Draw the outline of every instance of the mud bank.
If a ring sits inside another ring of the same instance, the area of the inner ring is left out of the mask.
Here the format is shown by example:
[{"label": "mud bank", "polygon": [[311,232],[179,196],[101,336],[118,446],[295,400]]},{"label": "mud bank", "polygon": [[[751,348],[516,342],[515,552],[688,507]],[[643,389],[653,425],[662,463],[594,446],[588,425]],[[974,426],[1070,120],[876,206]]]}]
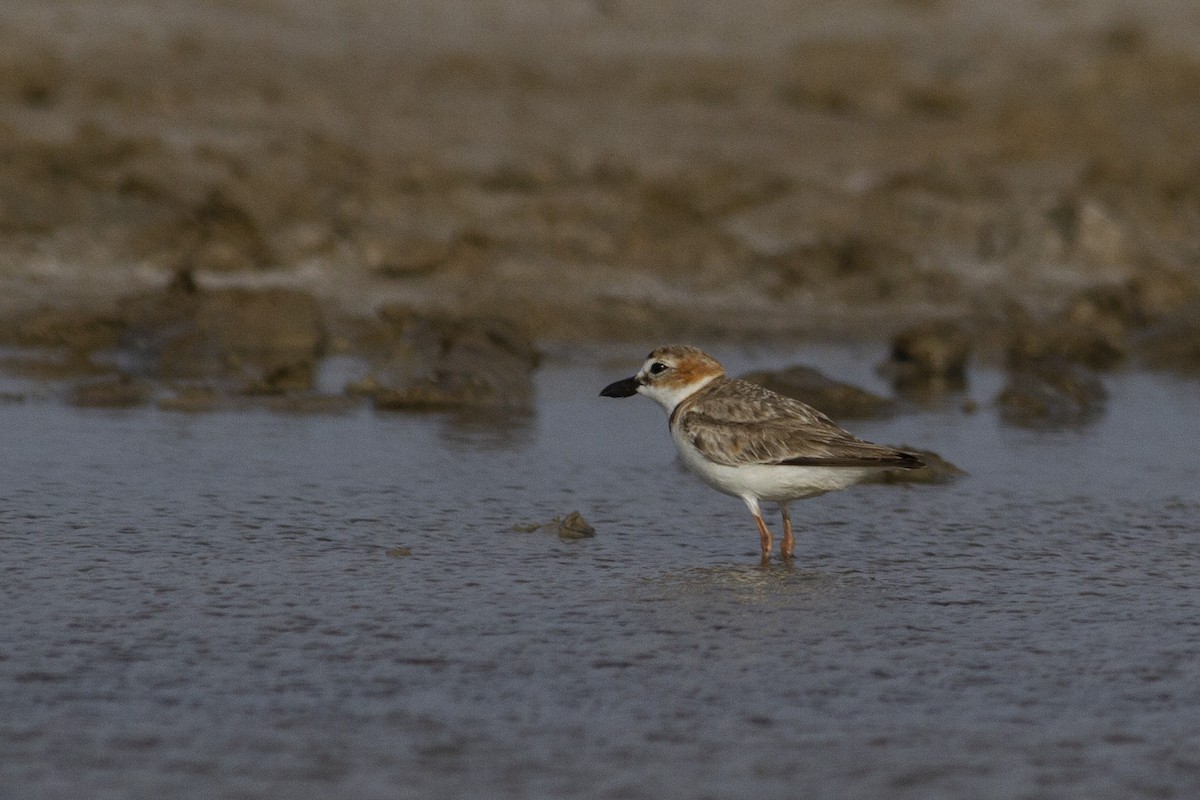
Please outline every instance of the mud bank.
[{"label": "mud bank", "polygon": [[[66,384],[68,400],[82,406],[129,406],[157,402],[164,410],[209,411],[263,398],[276,410],[328,412],[346,409],[357,398],[367,398],[384,409],[454,409],[528,411],[532,404],[531,374],[539,359],[533,343],[520,328],[499,318],[432,316],[409,308],[386,307],[374,318],[330,319],[311,294],[294,290],[201,289],[185,272],[166,288],[122,297],[114,312],[66,311],[52,307],[16,314],[0,325],[0,344],[9,348],[0,358],[0,372],[30,378],[45,385]],[[347,377],[331,394],[317,375],[327,361],[340,358]]]},{"label": "mud bank", "polygon": [[719,3],[639,8],[621,3],[537,8],[495,0],[456,14],[438,5],[352,1],[333,8],[294,0],[249,4],[124,0],[102,14],[90,2],[16,2],[0,33],[0,341],[5,372],[54,383],[63,398],[83,406],[157,403],[165,409],[200,411],[253,402],[294,411],[339,411],[367,399],[378,407],[529,410],[538,343],[626,340],[799,341],[817,337],[877,342],[896,397],[869,397],[798,371],[772,376],[834,413],[869,416],[959,398],[976,363],[1003,364],[1012,374],[995,405],[1018,424],[1080,424],[1104,412],[1104,373],[1130,366],[1200,374],[1200,163],[1192,133],[1200,127],[1200,16],[1182,0],[1123,10],[1099,3],[1056,6],[869,2],[798,7],[761,0],[731,16]]},{"label": "mud bank", "polygon": [[1054,313],[1081,288],[1153,285],[1175,306],[1194,294],[1200,268],[1200,164],[1192,134],[1200,125],[1200,18],[1184,0],[1121,9],[1109,4],[1015,4],[876,2],[794,5],[761,0],[732,14],[721,4],[583,4],[545,7],[495,0],[455,12],[438,4],[355,1],[332,7],[293,0],[246,4],[135,0],[106,4],[14,0],[0,34],[0,311],[64,303],[104,309],[132,290],[159,288],[181,269],[232,286],[272,284],[311,292],[322,305],[368,317],[387,302],[462,316],[504,314],[539,338],[838,335],[886,337],[906,323],[948,315],[978,326],[1021,307],[1037,320]]}]

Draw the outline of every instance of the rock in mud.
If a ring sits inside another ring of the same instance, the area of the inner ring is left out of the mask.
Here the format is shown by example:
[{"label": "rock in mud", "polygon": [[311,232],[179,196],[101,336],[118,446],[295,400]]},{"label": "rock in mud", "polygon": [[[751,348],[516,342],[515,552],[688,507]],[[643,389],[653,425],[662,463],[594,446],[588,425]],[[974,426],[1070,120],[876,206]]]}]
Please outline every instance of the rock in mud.
[{"label": "rock in mud", "polygon": [[1050,426],[1083,424],[1094,419],[1104,410],[1107,394],[1100,379],[1086,368],[1062,358],[1042,358],[1019,363],[1010,370],[1008,383],[996,399],[1002,418],[1011,423],[1024,426]]},{"label": "rock in mud", "polygon": [[1037,321],[1021,308],[1014,309],[1006,336],[1006,356],[1009,364],[1015,366],[1040,361],[1057,360],[1079,364],[1094,370],[1111,369],[1123,363],[1128,356],[1128,332],[1137,324],[1138,316],[1132,304],[1132,295],[1122,286],[1092,287],[1074,295],[1056,317],[1048,321]]},{"label": "rock in mud", "polygon": [[524,532],[536,532],[540,531],[555,532],[561,539],[572,540],[594,537],[596,533],[594,527],[589,524],[577,510],[563,517],[557,516],[545,523],[526,525],[514,525],[513,530]]},{"label": "rock in mud", "polygon": [[578,511],[574,511],[561,520],[555,518],[552,522],[558,536],[564,539],[576,539],[591,538],[596,535],[594,527],[587,522]]},{"label": "rock in mud", "polygon": [[966,369],[972,346],[971,335],[960,325],[950,321],[933,321],[911,327],[897,334],[892,340],[889,358],[881,367],[881,371],[891,379],[898,391],[917,393],[959,391],[966,386]]},{"label": "rock in mud", "polygon": [[315,299],[306,293],[287,289],[200,289],[184,277],[165,290],[129,297],[122,306],[126,322],[124,344],[142,357],[144,368],[155,379],[218,381],[230,391],[248,394],[272,394],[312,388],[317,360],[323,351],[325,338],[321,312]]},{"label": "rock in mud", "polygon": [[758,384],[778,393],[808,404],[835,419],[862,419],[877,418],[892,413],[894,406],[892,401],[861,388],[831,379],[816,369],[800,365],[796,365],[775,371],[755,371],[741,376],[743,380]]},{"label": "rock in mud", "polygon": [[934,452],[910,447],[905,445],[897,445],[896,449],[919,456],[925,465],[916,469],[892,469],[879,471],[866,479],[864,483],[875,484],[946,484],[967,473]]},{"label": "rock in mud", "polygon": [[260,269],[273,265],[277,261],[262,226],[249,211],[226,191],[212,190],[200,201],[178,213],[170,221],[146,227],[136,238],[135,247],[147,257],[174,268],[215,272],[227,272]]},{"label": "rock in mud", "polygon": [[1112,369],[1125,361],[1128,356],[1128,347],[1124,338],[1114,336],[1099,330],[1056,322],[1041,324],[1033,323],[1013,329],[1009,337],[1007,355],[1009,363],[1016,365],[1048,361],[1056,361],[1081,365],[1094,370]]},{"label": "rock in mud", "polygon": [[934,321],[914,326],[898,333],[893,339],[890,360],[897,370],[910,371],[925,375],[960,376],[964,374],[971,349],[970,336],[962,326],[950,321]]},{"label": "rock in mud", "polygon": [[367,378],[349,389],[369,394],[378,409],[483,409],[525,411],[532,409],[532,372],[538,361],[538,354],[529,336],[517,324],[498,318],[486,317],[448,318],[390,308],[380,313],[387,332],[384,351]]},{"label": "rock in mud", "polygon": [[[1013,324],[1009,340],[1008,357],[1012,363],[1058,358],[1098,370],[1111,369],[1128,361],[1135,339],[1142,352],[1147,343],[1158,342],[1153,347],[1165,361],[1177,360],[1168,352],[1185,328],[1177,325],[1191,316],[1185,309],[1189,300],[1195,300],[1197,288],[1185,275],[1157,272],[1142,276],[1126,283],[1099,285],[1084,289],[1068,298],[1061,313],[1050,322],[1036,323],[1026,317]],[[1159,332],[1139,337],[1138,332],[1156,324]]]}]

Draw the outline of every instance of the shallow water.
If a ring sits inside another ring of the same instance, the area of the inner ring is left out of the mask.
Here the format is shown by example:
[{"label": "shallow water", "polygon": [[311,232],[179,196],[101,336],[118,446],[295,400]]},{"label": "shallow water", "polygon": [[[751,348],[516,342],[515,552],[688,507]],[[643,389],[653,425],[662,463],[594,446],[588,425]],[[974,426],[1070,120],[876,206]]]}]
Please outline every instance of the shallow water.
[{"label": "shallow water", "polygon": [[[756,530],[741,503],[710,491],[676,467],[662,412],[646,399],[601,400],[598,388],[633,369],[640,351],[619,362],[562,353],[539,372],[537,413],[525,419],[467,421],[439,415],[286,416],[250,411],[187,416],[153,410],[85,411],[46,401],[0,405],[0,794],[7,798],[148,797],[760,797],[1192,797],[1200,790],[1200,473],[1194,453],[1200,396],[1195,383],[1133,373],[1111,377],[1109,412],[1088,428],[1039,432],[1003,426],[986,406],[974,415],[946,408],[850,426],[866,438],[934,449],[971,473],[948,487],[867,486],[797,504],[797,568],[758,568]],[[804,360],[843,378],[872,383],[870,352],[824,349],[796,354],[723,352],[733,370]],[[598,529],[596,538],[576,542],[512,529],[578,509]],[[984,402],[996,392],[998,376],[976,375],[971,394]]]}]

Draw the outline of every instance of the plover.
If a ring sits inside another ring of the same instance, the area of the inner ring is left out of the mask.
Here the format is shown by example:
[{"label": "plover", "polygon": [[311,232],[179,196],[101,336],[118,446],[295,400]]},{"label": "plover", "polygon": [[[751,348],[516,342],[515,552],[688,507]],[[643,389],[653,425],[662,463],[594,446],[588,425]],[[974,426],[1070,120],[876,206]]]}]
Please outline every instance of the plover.
[{"label": "plover", "polygon": [[671,436],[686,466],[711,487],[742,500],[756,519],[764,562],[771,556],[772,536],[761,514],[760,501],[777,502],[785,527],[780,550],[783,560],[792,559],[795,541],[787,505],[792,501],[850,487],[879,469],[923,467],[923,463],[916,455],[858,439],[816,409],[752,383],[727,377],[721,363],[703,351],[692,346],[672,345],[655,348],[635,375],[609,384],[599,394],[619,398],[641,393],[659,402],[668,413]]}]

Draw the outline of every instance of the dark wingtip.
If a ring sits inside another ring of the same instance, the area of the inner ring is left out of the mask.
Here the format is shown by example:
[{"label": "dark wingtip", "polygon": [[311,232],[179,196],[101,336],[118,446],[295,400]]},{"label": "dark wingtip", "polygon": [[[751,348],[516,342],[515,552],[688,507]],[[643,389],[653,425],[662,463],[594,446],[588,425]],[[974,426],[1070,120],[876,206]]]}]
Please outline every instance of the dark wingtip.
[{"label": "dark wingtip", "polygon": [[909,452],[897,451],[898,463],[894,466],[901,469],[918,469],[927,465],[918,455]]}]

